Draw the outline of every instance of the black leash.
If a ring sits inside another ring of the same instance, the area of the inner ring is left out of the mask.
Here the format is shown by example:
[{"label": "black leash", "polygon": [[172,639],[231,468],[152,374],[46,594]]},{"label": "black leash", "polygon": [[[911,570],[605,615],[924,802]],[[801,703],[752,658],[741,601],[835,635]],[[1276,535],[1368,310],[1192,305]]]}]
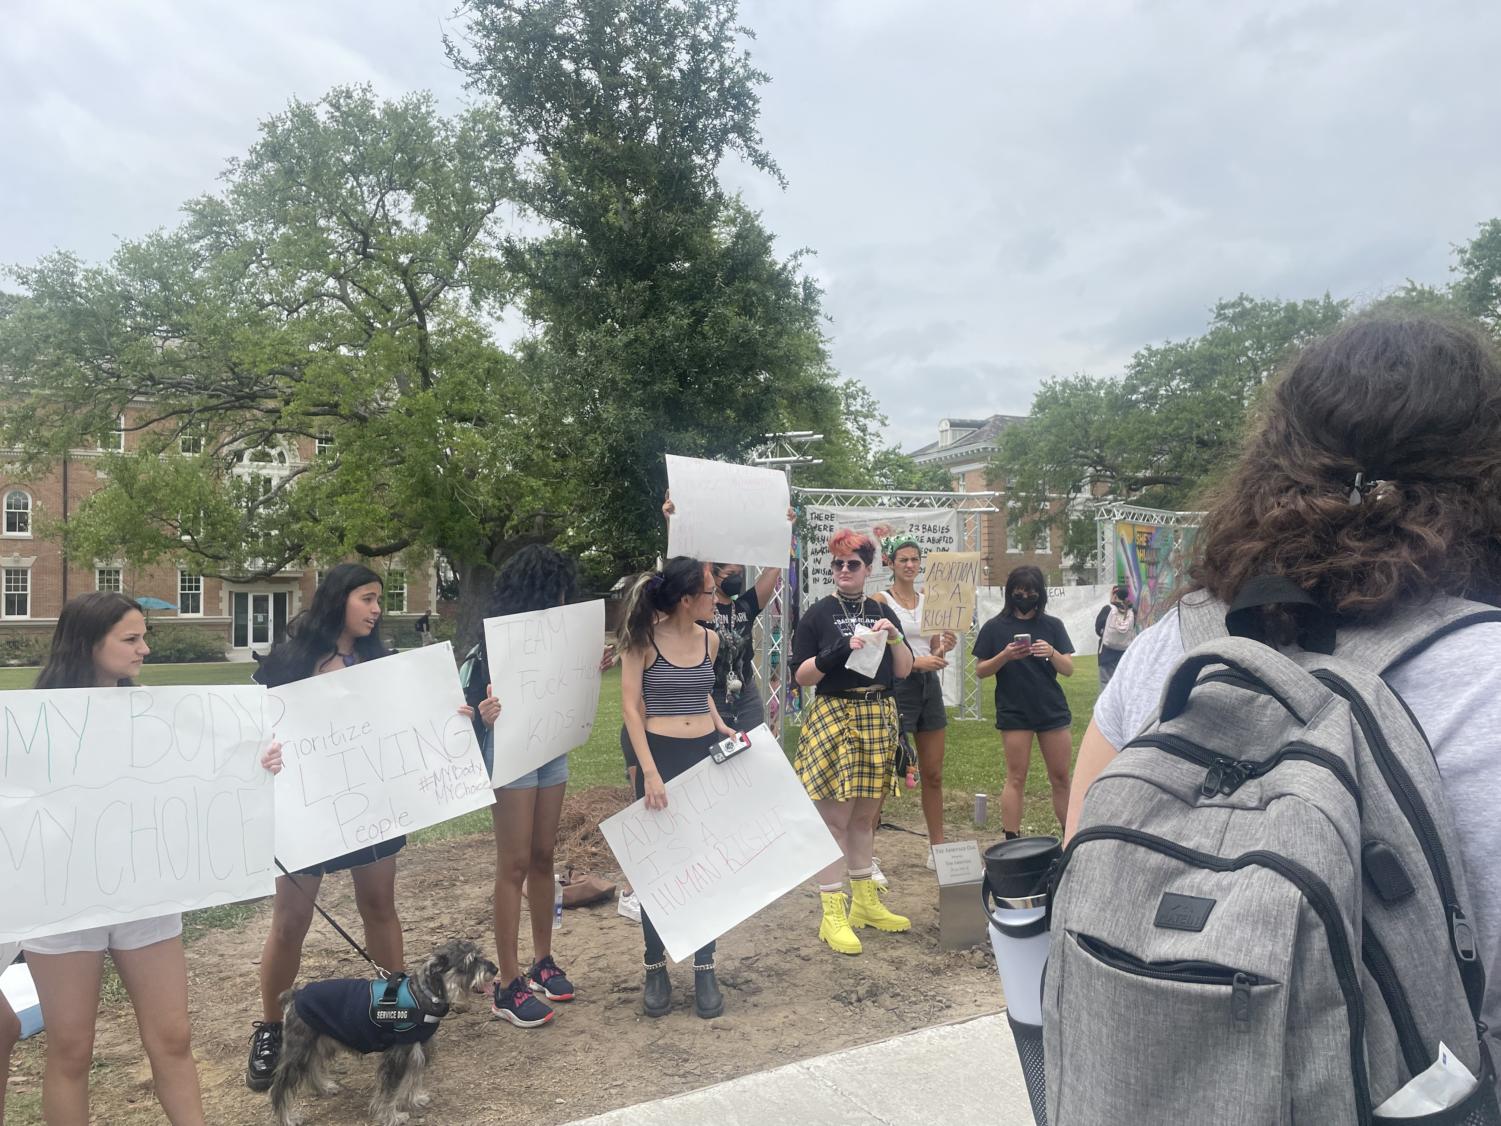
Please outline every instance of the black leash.
[{"label": "black leash", "polygon": [[381,979],[389,981],[395,976],[377,964],[366,951],[317,901],[316,897],[301,885],[278,859],[275,862],[277,867],[310,901],[316,910],[334,929],[376,972]]}]

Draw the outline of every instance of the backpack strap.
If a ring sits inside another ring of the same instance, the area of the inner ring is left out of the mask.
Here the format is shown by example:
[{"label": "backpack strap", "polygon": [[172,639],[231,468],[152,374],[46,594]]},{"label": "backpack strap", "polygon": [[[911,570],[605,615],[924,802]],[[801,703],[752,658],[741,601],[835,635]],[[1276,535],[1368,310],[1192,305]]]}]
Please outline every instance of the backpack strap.
[{"label": "backpack strap", "polygon": [[1228,636],[1225,618],[1228,608],[1225,604],[1216,599],[1206,590],[1197,590],[1183,595],[1176,604],[1179,631],[1183,649],[1186,653],[1207,642]]},{"label": "backpack strap", "polygon": [[1443,637],[1472,625],[1488,622],[1501,622],[1501,608],[1446,595],[1438,595],[1423,603],[1404,607],[1392,617],[1377,624],[1341,630],[1338,635],[1334,655],[1375,670],[1385,676],[1401,665],[1418,656]]}]

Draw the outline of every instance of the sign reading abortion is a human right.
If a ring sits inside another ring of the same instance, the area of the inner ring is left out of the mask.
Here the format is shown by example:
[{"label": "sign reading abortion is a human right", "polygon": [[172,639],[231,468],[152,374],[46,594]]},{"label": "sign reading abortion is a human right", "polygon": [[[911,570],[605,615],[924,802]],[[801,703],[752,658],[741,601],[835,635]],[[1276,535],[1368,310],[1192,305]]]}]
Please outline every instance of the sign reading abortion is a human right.
[{"label": "sign reading abortion is a human right", "polygon": [[247,685],[212,687],[139,687],[13,691],[0,694],[0,942],[16,941],[264,896],[274,887],[272,783],[258,761],[269,740],[263,688]]}]

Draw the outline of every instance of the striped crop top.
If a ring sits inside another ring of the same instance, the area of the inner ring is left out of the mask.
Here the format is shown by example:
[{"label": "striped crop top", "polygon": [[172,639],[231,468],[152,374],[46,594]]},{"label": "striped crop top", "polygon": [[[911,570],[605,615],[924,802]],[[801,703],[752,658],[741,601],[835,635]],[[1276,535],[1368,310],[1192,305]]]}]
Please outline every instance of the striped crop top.
[{"label": "striped crop top", "polygon": [[705,630],[705,653],[703,661],[698,665],[686,668],[669,663],[658,649],[656,659],[642,672],[642,694],[647,717],[700,715],[708,713],[708,697],[714,686],[714,666],[709,651],[709,634]]}]

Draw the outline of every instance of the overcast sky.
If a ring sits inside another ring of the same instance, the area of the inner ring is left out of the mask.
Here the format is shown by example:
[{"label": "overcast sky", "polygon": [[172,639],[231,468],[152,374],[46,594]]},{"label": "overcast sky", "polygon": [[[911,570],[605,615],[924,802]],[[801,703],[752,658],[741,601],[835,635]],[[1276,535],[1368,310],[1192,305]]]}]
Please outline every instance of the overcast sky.
[{"label": "overcast sky", "polygon": [[[1040,379],[1080,371],[1113,375],[1138,346],[1199,333],[1215,300],[1244,291],[1262,297],[1374,297],[1412,279],[1438,284],[1447,277],[1452,247],[1501,211],[1496,65],[1501,58],[1501,4],[1363,0],[1229,5],[1161,0],[1023,3],[976,0],[754,0],[741,13],[759,35],[752,54],[773,81],[763,94],[763,136],[790,181],[787,191],[740,167],[726,171],[789,251],[805,245],[818,253],[810,268],[825,287],[833,356],[842,373],[864,379],[891,417],[890,437],[908,449],[934,438],[940,417],[1025,412]],[[343,81],[371,81],[383,95],[430,88],[455,109],[465,95],[440,48],[453,0],[0,0],[0,262],[29,261],[57,247],[102,259],[118,241],[173,222],[180,201],[211,188],[224,160],[249,146],[259,118]]]}]

